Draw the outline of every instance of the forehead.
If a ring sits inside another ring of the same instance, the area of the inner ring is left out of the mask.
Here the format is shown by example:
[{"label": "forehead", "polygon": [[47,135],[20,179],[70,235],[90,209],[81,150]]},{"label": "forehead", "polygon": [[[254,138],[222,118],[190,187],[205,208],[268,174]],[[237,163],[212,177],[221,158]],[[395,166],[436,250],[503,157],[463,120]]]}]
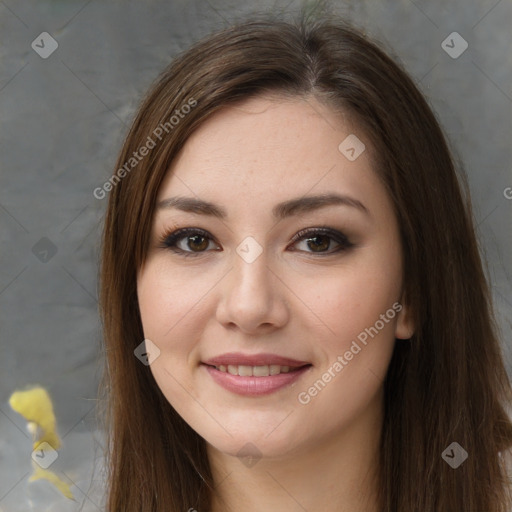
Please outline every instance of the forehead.
[{"label": "forehead", "polygon": [[383,190],[372,168],[368,150],[364,150],[352,161],[342,152],[344,140],[358,140],[369,149],[369,143],[364,134],[348,116],[319,102],[314,98],[279,98],[264,96],[250,99],[217,112],[193,133],[175,159],[160,188],[158,202],[171,195],[194,196],[224,204],[229,212],[229,205],[239,202],[247,207],[254,205],[269,209],[276,203],[298,195],[334,192],[363,196],[383,194]]}]

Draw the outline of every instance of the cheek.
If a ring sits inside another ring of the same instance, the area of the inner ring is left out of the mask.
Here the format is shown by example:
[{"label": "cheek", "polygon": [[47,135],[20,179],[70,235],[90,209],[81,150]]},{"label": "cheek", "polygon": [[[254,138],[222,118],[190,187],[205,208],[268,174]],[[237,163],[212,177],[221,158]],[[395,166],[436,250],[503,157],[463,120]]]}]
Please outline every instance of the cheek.
[{"label": "cheek", "polygon": [[[326,282],[322,288],[323,293],[312,296],[319,311],[318,315],[329,328],[328,335],[322,336],[318,345],[318,353],[322,352],[322,360],[315,373],[297,392],[297,400],[308,411],[310,419],[324,417],[324,426],[326,430],[338,428],[340,424],[358,416],[376,398],[385,378],[395,343],[394,336],[398,305],[399,291],[391,275],[376,271],[363,274],[349,273]],[[325,416],[328,410],[336,413]]]},{"label": "cheek", "polygon": [[140,274],[137,287],[139,306],[145,336],[166,345],[178,340],[180,331],[186,328],[193,329],[202,305],[201,298],[206,295],[211,285],[208,280],[195,278],[187,272],[172,272],[163,265],[155,263],[147,267],[145,271]]},{"label": "cheek", "polygon": [[149,339],[155,343],[160,351],[159,357],[151,363],[150,368],[158,386],[173,406],[179,411],[187,409],[193,387],[191,378],[195,363],[194,357],[206,323],[213,313],[211,309],[207,307],[208,293],[218,278],[206,279],[200,275],[205,273],[192,269],[171,269],[167,261],[153,259],[139,275],[137,287],[140,314],[145,338]]},{"label": "cheek", "polygon": [[[356,337],[361,331],[374,325],[392,306],[400,297],[400,281],[391,269],[368,267],[363,271],[356,269],[348,269],[335,273],[331,277],[318,281],[320,292],[312,293],[305,288],[300,292],[306,304],[312,304],[311,308],[322,322],[329,337],[342,342]],[[392,311],[386,318],[385,327],[381,329],[386,332],[390,332],[394,328],[396,312]]]},{"label": "cheek", "polygon": [[378,390],[385,378],[395,343],[395,329],[399,307],[401,278],[398,254],[395,250],[388,252],[369,252],[351,266],[333,271],[331,278],[319,280],[321,293],[309,293],[309,299],[314,304],[312,308],[326,327],[318,347],[323,356],[316,376],[301,391],[300,403],[315,402],[313,408],[318,415],[323,407],[338,403],[343,404],[346,413],[355,414],[368,403]]},{"label": "cheek", "polygon": [[183,273],[171,272],[162,263],[152,260],[139,275],[137,283],[137,293],[142,324],[145,338],[156,344],[160,351],[159,356],[150,364],[150,369],[158,386],[173,406],[179,408],[186,404],[189,398],[183,386],[188,387],[190,369],[187,366],[187,356],[197,337],[194,333],[198,328],[197,319],[194,315],[194,307],[201,308],[200,296],[201,290],[191,284],[189,280]]}]

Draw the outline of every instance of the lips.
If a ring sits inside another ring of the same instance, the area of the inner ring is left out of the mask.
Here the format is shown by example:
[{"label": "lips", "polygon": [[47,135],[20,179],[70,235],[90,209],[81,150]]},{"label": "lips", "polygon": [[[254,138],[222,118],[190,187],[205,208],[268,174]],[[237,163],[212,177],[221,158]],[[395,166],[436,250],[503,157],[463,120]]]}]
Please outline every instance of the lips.
[{"label": "lips", "polygon": [[[256,397],[270,394],[293,385],[305,374],[310,371],[312,365],[308,364],[290,371],[264,376],[251,376],[234,374],[217,369],[217,367],[202,363],[200,367],[204,369],[214,382],[223,388],[235,394],[240,395]],[[243,366],[235,366],[229,365],[228,368],[244,368]],[[270,369],[274,366],[270,364]],[[261,366],[253,368],[263,368]],[[251,368],[247,365],[245,368]],[[285,368],[277,366],[277,368]]]},{"label": "lips", "polygon": [[251,355],[239,353],[227,353],[203,361],[200,365],[218,385],[235,394],[255,397],[270,394],[293,384],[312,368],[312,363],[274,354],[264,353]]},{"label": "lips", "polygon": [[259,366],[267,366],[274,365],[283,367],[288,366],[290,370],[299,368],[311,364],[311,363],[290,358],[274,354],[264,353],[251,355],[239,353],[226,353],[203,361],[204,364],[215,367],[226,366],[248,366],[252,367]]}]

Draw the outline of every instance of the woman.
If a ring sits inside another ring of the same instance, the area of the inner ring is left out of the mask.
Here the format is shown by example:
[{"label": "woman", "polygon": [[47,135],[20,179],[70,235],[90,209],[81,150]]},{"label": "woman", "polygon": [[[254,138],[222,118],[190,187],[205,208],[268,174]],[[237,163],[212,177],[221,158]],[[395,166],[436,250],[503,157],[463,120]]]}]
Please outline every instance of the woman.
[{"label": "woman", "polygon": [[101,299],[107,359],[104,388],[108,391],[109,473],[108,511],[336,510],[356,512],[507,511],[509,483],[504,460],[512,441],[512,427],[507,413],[511,392],[494,326],[489,292],[478,251],[468,193],[460,184],[444,136],[425,100],[406,73],[372,42],[342,21],[301,19],[298,23],[256,18],[207,37],[174,60],[145,98],[123,146],[115,172],[103,189],[110,193],[104,232],[101,275]]}]

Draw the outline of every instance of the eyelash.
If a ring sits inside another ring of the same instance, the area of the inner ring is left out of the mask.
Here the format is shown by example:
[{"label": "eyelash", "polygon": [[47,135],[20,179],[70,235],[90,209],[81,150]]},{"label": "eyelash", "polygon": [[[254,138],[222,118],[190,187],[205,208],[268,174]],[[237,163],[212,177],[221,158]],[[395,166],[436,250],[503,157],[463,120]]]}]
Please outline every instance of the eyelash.
[{"label": "eyelash", "polygon": [[[340,245],[336,250],[329,252],[309,252],[309,254],[315,254],[321,256],[327,256],[348,250],[355,245],[341,232],[327,226],[320,226],[322,227],[304,229],[298,232],[292,239],[292,244],[313,238],[317,235],[327,236],[332,239]],[[184,257],[197,257],[203,255],[206,251],[185,251],[176,247],[176,243],[182,239],[194,235],[198,235],[203,238],[213,240],[209,233],[199,228],[184,228],[165,233],[160,240],[158,247],[164,249],[168,249]]]}]

